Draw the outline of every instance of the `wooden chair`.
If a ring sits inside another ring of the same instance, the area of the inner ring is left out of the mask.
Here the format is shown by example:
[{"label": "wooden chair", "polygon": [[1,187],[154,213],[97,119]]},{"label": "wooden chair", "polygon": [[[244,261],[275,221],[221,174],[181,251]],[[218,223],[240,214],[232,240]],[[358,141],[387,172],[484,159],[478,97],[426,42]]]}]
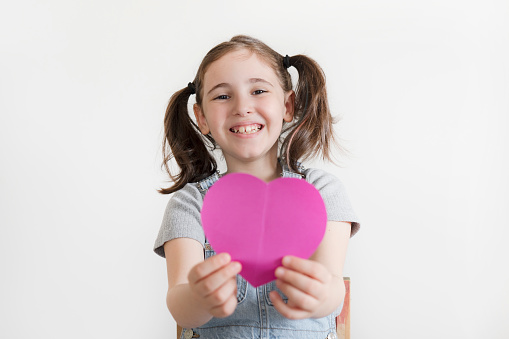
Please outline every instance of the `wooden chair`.
[{"label": "wooden chair", "polygon": [[343,308],[340,314],[336,318],[336,328],[338,339],[350,339],[350,277],[344,277],[345,289],[345,295],[343,304]]},{"label": "wooden chair", "polygon": [[[338,339],[350,339],[350,277],[344,277],[344,281],[346,290],[344,299],[343,308],[340,314],[336,318],[336,328]],[[177,324],[177,339],[180,338],[182,332],[182,328]]]}]

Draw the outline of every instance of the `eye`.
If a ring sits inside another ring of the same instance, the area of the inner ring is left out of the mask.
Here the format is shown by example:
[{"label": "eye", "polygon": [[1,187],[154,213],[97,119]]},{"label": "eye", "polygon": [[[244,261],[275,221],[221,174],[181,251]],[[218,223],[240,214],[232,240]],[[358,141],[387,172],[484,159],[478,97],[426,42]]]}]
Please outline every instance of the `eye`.
[{"label": "eye", "polygon": [[261,90],[260,88],[260,90],[256,90],[252,93],[256,95],[257,95],[267,92],[266,90]]},{"label": "eye", "polygon": [[214,100],[225,100],[229,98],[229,96],[227,95],[220,95],[216,97],[215,96]]}]

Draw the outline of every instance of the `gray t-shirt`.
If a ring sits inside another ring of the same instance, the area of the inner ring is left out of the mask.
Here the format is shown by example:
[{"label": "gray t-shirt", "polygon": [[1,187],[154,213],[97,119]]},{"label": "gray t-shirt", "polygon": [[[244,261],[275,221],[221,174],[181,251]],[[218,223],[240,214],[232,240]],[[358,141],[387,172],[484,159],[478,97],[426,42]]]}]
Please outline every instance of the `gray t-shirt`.
[{"label": "gray t-shirt", "polygon": [[[205,247],[205,237],[201,222],[201,216],[200,214],[206,190],[203,186],[196,183],[189,183],[180,190],[174,193],[167,205],[160,230],[154,245],[154,252],[164,258],[164,243],[175,238],[188,238],[195,239]],[[359,221],[352,208],[342,183],[337,177],[322,170],[309,168],[303,171],[306,181],[312,184],[320,192],[326,208],[328,221],[344,221],[352,223],[351,236],[358,232],[360,226]]]}]

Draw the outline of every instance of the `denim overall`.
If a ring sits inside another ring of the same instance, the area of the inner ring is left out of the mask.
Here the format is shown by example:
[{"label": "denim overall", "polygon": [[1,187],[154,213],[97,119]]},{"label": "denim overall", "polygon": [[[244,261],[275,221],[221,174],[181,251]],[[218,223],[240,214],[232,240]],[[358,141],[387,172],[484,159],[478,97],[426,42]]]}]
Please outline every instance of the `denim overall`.
[{"label": "denim overall", "polygon": [[[286,302],[287,298],[275,285],[275,280],[264,285],[254,288],[241,276],[237,274],[237,307],[233,314],[225,318],[213,318],[205,324],[197,328],[189,329],[183,329],[181,339],[199,338],[204,339],[210,339],[215,338],[219,339],[250,338],[268,339],[285,338],[314,339],[336,339],[335,319],[334,314],[318,319],[290,320],[282,316],[274,307],[268,295],[271,291],[276,290]],[[212,184],[219,179],[219,174],[215,173],[197,184],[201,192],[205,193]],[[290,172],[284,166],[282,177],[303,178],[300,174]],[[205,246],[205,258],[215,255],[214,251],[206,239]]]}]

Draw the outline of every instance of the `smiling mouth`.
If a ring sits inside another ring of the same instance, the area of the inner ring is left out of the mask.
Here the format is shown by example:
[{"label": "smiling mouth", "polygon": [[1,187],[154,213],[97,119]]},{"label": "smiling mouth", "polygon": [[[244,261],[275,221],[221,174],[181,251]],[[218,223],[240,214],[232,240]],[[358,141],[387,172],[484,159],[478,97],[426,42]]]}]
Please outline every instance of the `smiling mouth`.
[{"label": "smiling mouth", "polygon": [[249,125],[239,126],[235,126],[231,128],[230,129],[231,132],[238,134],[251,134],[255,133],[259,131],[263,128],[263,125],[257,124],[251,124]]}]

